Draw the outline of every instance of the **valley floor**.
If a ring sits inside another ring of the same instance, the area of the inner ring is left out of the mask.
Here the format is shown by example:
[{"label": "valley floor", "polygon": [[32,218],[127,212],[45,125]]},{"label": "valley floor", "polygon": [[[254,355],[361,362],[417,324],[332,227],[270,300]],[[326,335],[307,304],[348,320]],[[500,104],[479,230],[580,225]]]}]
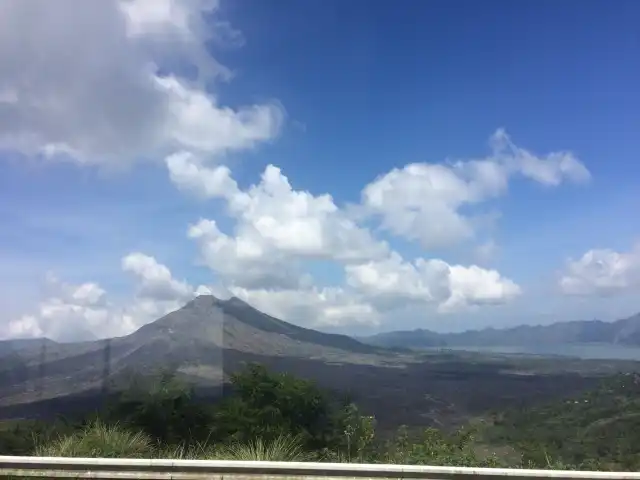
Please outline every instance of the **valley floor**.
[{"label": "valley floor", "polygon": [[[620,372],[636,371],[640,363],[633,361],[603,360],[583,360],[566,357],[541,357],[458,351],[403,354],[387,357],[380,356],[375,362],[336,363],[285,357],[269,357],[228,351],[221,357],[226,375],[239,370],[248,362],[260,363],[275,371],[286,372],[301,378],[310,378],[322,388],[334,392],[338,396],[350,396],[365,412],[375,415],[381,430],[393,430],[402,424],[419,427],[436,426],[443,428],[456,427],[476,418],[488,418],[492,413],[514,408],[536,405],[594,388],[602,377]],[[39,401],[37,388],[31,391],[28,401],[5,405],[0,410],[0,416],[5,418],[43,415],[48,416],[95,408],[104,403],[106,388],[88,389],[82,393],[70,395],[56,395],[52,398]],[[222,396],[226,389],[202,381],[197,373],[208,370],[193,366],[188,380],[201,384],[200,392],[207,396]],[[37,379],[30,383],[37,387]]]}]

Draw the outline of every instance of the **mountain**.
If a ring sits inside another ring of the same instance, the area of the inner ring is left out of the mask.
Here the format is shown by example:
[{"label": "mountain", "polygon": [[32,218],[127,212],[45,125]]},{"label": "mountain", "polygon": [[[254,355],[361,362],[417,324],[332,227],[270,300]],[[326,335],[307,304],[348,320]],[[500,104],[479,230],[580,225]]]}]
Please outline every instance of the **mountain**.
[{"label": "mountain", "polygon": [[265,314],[239,299],[220,300],[212,296],[199,296],[182,308],[142,327],[130,335],[105,340],[73,343],[58,343],[45,339],[0,342],[0,407],[88,392],[97,392],[121,380],[126,380],[131,373],[154,372],[161,368],[171,368],[195,384],[211,387],[220,387],[229,374],[248,361],[258,361],[276,368],[292,371],[304,370],[304,374],[322,370],[315,364],[336,365],[346,364],[363,365],[377,365],[383,363],[379,348],[359,342],[347,336],[323,333],[293,325]]},{"label": "mountain", "polygon": [[[92,411],[102,406],[111,393],[131,384],[132,374],[152,374],[169,368],[196,388],[196,393],[209,399],[222,394],[229,376],[249,362],[258,362],[275,371],[284,371],[301,378],[310,379],[323,389],[346,395],[369,414],[375,414],[378,427],[394,429],[403,424],[418,426],[453,425],[506,405],[541,401],[567,391],[574,392],[592,386],[596,377],[557,368],[549,373],[548,367],[491,360],[484,363],[449,354],[437,356],[395,352],[363,343],[343,335],[323,333],[293,325],[265,314],[236,298],[222,301],[212,296],[200,296],[178,310],[142,327],[130,335],[98,341],[59,343],[44,339],[24,341],[0,342],[0,418],[48,418],[59,415],[72,416]],[[427,331],[423,337],[440,343],[439,335]]]},{"label": "mountain", "polygon": [[613,322],[605,322],[597,320],[585,321],[560,322],[544,326],[535,326],[525,325],[504,329],[489,328],[480,330],[471,330],[460,333],[453,333],[443,334],[421,329],[409,331],[396,331],[358,338],[362,342],[386,348],[462,347],[495,346],[526,346],[533,345],[603,343],[630,346],[640,346],[640,313],[631,317]]},{"label": "mountain", "polygon": [[20,351],[40,351],[44,346],[57,344],[54,341],[47,338],[28,338],[26,339],[16,339],[0,341],[0,356],[9,354]]}]

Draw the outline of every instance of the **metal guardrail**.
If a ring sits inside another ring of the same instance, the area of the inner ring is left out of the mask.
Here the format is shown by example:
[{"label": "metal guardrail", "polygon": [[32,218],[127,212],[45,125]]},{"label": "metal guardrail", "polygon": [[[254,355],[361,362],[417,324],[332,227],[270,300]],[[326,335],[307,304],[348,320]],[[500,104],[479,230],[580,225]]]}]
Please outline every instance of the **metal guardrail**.
[{"label": "metal guardrail", "polygon": [[228,477],[232,480],[247,479],[296,479],[305,480],[339,478],[392,478],[399,479],[404,478],[438,480],[529,480],[535,478],[565,480],[640,480],[640,473],[626,472],[599,472],[577,471],[510,469],[423,466],[409,465],[311,463],[293,462],[181,460],[159,459],[119,459],[0,456],[0,477],[80,478],[117,479],[211,479],[222,480]]}]

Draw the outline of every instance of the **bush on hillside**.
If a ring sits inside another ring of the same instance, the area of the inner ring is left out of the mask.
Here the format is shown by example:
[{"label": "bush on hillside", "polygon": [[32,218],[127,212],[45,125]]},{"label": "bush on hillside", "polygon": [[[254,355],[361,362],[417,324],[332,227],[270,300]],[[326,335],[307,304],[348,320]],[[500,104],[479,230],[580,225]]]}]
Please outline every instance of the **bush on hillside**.
[{"label": "bush on hillside", "polygon": [[192,389],[177,380],[174,374],[164,372],[157,378],[153,379],[138,378],[133,381],[131,388],[125,391],[116,402],[112,403],[104,416],[108,423],[120,423],[134,430],[139,430],[162,444],[175,445],[188,444],[206,441],[210,438],[213,421],[213,412],[212,407],[195,399]]},{"label": "bush on hillside", "polygon": [[247,444],[257,438],[262,438],[265,442],[273,441],[285,435],[298,437],[305,447],[314,449],[326,446],[332,431],[332,414],[329,400],[312,382],[300,379],[288,374],[272,373],[261,365],[252,364],[246,369],[233,375],[231,379],[233,394],[222,402],[216,409],[214,425],[216,438],[229,438]]}]

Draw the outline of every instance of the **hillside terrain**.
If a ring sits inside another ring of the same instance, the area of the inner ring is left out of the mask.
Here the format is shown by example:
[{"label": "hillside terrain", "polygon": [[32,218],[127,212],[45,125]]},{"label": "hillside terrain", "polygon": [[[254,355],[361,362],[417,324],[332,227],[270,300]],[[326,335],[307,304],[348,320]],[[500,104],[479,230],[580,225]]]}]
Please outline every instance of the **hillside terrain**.
[{"label": "hillside terrain", "polygon": [[226,375],[232,371],[240,359],[262,358],[278,360],[299,358],[309,362],[344,363],[371,365],[384,364],[385,358],[379,355],[379,348],[361,343],[347,336],[323,333],[299,327],[266,315],[236,298],[224,301],[211,296],[199,296],[182,308],[144,326],[128,336],[97,341],[72,343],[58,343],[48,340],[12,340],[0,343],[1,366],[0,371],[1,405],[28,400],[36,388],[40,399],[101,388],[107,374],[112,380],[131,372],[146,372],[162,368],[169,368],[191,377],[196,384],[221,385]]},{"label": "hillside terrain", "polygon": [[631,317],[612,322],[606,322],[597,320],[585,321],[560,322],[543,326],[538,325],[534,326],[526,325],[503,329],[490,328],[479,330],[471,330],[459,333],[439,333],[422,329],[388,332],[366,337],[357,338],[362,342],[388,348],[460,347],[507,346],[527,346],[561,344],[591,344],[595,343],[628,346],[640,346],[640,313]]},{"label": "hillside terrain", "polygon": [[19,351],[24,352],[26,351],[37,352],[41,351],[43,347],[52,346],[57,343],[53,341],[45,338],[38,338],[34,339],[17,339],[0,341],[0,356],[8,355],[19,352]]},{"label": "hillside terrain", "polygon": [[508,444],[522,452],[525,460],[537,464],[544,463],[546,456],[566,464],[582,465],[589,468],[638,471],[640,467],[640,456],[637,451],[640,438],[640,378],[635,373],[610,378],[594,389],[577,396],[571,396],[545,404],[522,409],[511,409],[496,415],[493,426],[487,431],[487,437],[494,441]]},{"label": "hillside terrain", "polygon": [[260,363],[274,371],[286,372],[315,381],[322,388],[353,398],[364,410],[375,414],[382,428],[400,425],[458,425],[489,410],[536,403],[593,387],[602,375],[636,368],[635,362],[565,362],[458,354],[421,355],[414,352],[398,352],[362,343],[345,335],[329,334],[299,327],[267,315],[238,299],[220,300],[212,296],[200,296],[178,310],[142,327],[130,335],[105,340],[75,343],[57,343],[49,340],[0,342],[0,417],[10,418],[54,415],[94,408],[111,392],[126,384],[132,375],[151,374],[168,369],[196,387],[200,395],[223,396],[230,376],[250,362]]}]

